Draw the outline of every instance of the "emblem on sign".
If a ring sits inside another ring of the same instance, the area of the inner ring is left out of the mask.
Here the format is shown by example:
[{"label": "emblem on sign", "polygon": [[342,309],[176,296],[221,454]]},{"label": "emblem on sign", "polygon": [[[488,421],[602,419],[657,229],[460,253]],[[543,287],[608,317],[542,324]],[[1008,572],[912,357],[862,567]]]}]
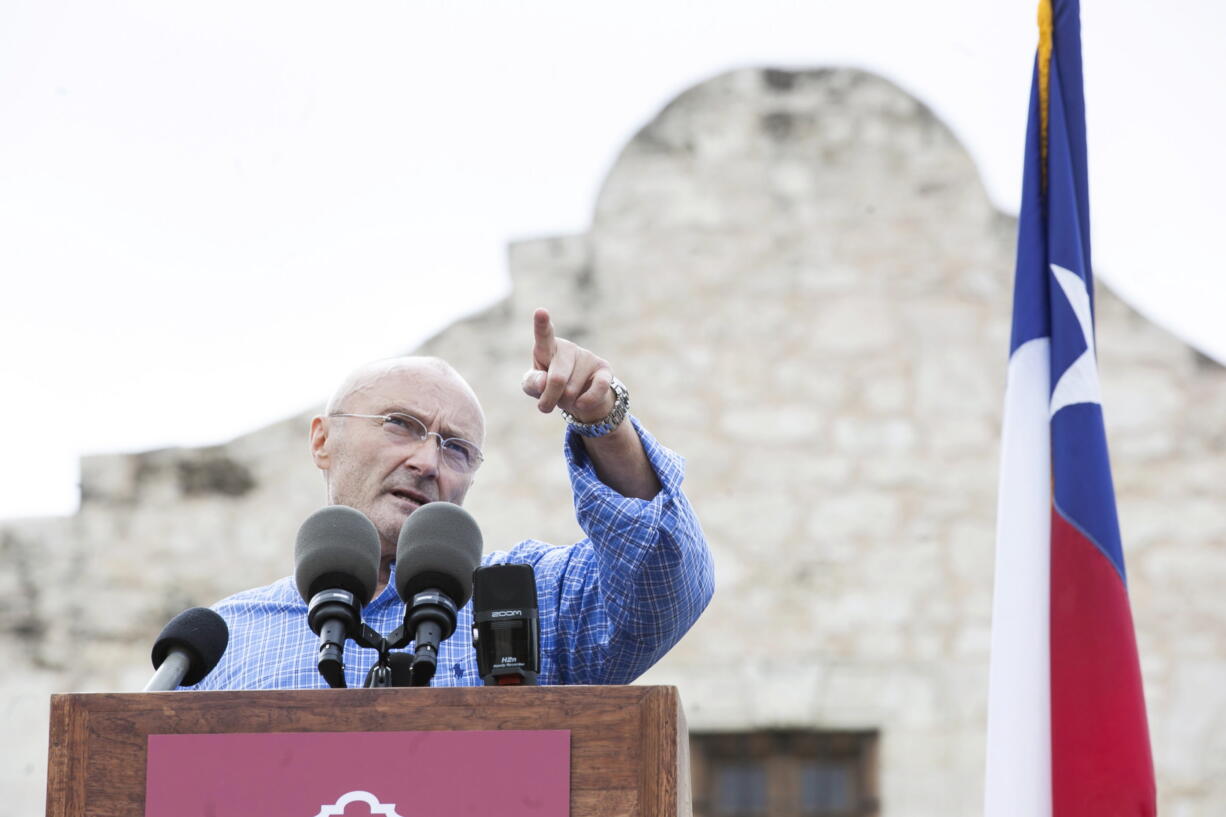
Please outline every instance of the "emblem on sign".
[{"label": "emblem on sign", "polygon": [[361,802],[367,805],[371,815],[380,815],[384,817],[402,817],[395,810],[395,803],[381,804],[376,796],[366,791],[353,791],[343,795],[332,805],[324,805],[314,817],[343,817],[346,807],[355,802]]}]

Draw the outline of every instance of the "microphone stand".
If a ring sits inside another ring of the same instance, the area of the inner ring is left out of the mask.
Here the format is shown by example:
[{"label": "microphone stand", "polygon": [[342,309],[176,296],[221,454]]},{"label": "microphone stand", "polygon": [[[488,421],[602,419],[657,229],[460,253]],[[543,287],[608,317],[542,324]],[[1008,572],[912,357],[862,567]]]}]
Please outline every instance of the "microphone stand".
[{"label": "microphone stand", "polygon": [[378,658],[370,673],[364,686],[368,688],[383,688],[392,686],[392,675],[389,660],[389,655],[391,647],[388,638],[381,635],[363,622],[359,634],[353,639],[360,646],[378,650]]},{"label": "microphone stand", "polygon": [[[351,616],[348,629],[357,631],[350,637],[358,646],[378,650],[378,658],[365,683],[365,687],[391,687],[393,679],[389,656],[391,651],[416,641],[409,672],[409,686],[428,686],[436,671],[439,644],[455,631],[458,611],[454,602],[447,594],[432,588],[416,593],[407,608],[404,623],[389,635],[383,636],[353,614],[352,608],[337,604],[336,596],[343,591],[332,591],[318,594],[312,601],[309,615],[313,618],[327,612],[336,617],[335,607],[344,607],[339,611]],[[344,638],[339,643],[329,642],[318,663],[319,670],[331,687],[342,688],[346,686],[341,658]],[[327,621],[324,627],[340,630],[341,625]]]},{"label": "microphone stand", "polygon": [[368,679],[366,687],[390,687],[392,683],[392,672],[389,658],[391,650],[400,648],[417,639],[409,673],[410,686],[428,686],[436,671],[438,646],[442,640],[454,632],[457,614],[457,609],[449,597],[433,589],[416,594],[404,624],[387,636],[382,636],[363,621],[353,640],[360,646],[377,650],[378,657]]}]

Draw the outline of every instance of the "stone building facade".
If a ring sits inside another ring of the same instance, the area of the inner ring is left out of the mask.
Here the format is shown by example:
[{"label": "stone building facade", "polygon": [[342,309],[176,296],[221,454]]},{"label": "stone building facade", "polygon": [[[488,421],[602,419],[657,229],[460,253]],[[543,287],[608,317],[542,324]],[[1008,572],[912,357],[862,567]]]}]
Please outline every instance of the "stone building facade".
[{"label": "stone building facade", "polygon": [[[966,151],[920,103],[881,78],[850,70],[794,72],[746,69],[719,76],[680,95],[627,145],[598,196],[589,233],[513,243],[509,251],[513,292],[504,302],[448,328],[419,350],[450,359],[481,394],[489,416],[487,458],[468,502],[492,549],[531,536],[561,543],[576,540],[556,416],[540,417],[519,392],[529,314],[539,304],[553,308],[560,333],[607,356],[632,391],[634,412],[660,439],[689,458],[686,487],[716,553],[716,600],[694,630],[643,682],[680,686],[694,734],[824,734],[869,736],[868,809],[889,817],[973,815],[981,811],[998,446],[1009,325],[1015,222],[992,208]],[[14,521],[0,525],[0,703],[17,761],[0,767],[0,786],[15,795],[13,815],[41,813],[49,692],[133,689],[148,677],[148,645],[171,614],[289,573],[296,526],[322,501],[322,482],[305,453],[306,413],[214,448],[91,457],[82,462],[82,509],[73,517]],[[1097,306],[1101,377],[1163,814],[1184,817],[1226,813],[1226,467],[1226,370],[1194,352],[1099,287]]]}]

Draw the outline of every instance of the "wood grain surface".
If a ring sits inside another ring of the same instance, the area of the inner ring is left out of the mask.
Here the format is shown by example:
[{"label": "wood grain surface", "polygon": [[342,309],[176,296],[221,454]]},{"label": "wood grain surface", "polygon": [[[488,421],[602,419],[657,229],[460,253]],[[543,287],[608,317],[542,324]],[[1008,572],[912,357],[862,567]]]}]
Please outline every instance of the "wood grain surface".
[{"label": "wood grain surface", "polygon": [[570,814],[578,817],[691,817],[686,726],[675,687],[613,686],[608,687],[556,687],[405,689],[353,689],[253,692],[170,692],[127,694],[77,694],[52,696],[47,799],[47,817],[130,817],[144,813],[148,735],[194,733],[503,730],[569,730],[571,734]]}]

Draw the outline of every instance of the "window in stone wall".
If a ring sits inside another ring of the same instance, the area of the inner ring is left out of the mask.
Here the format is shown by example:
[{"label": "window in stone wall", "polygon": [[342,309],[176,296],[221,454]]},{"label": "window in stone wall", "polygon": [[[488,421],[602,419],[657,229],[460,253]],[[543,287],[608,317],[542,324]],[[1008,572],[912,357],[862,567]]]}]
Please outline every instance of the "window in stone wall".
[{"label": "window in stone wall", "polygon": [[871,817],[878,814],[876,779],[876,732],[764,731],[691,735],[691,763],[695,817]]}]

